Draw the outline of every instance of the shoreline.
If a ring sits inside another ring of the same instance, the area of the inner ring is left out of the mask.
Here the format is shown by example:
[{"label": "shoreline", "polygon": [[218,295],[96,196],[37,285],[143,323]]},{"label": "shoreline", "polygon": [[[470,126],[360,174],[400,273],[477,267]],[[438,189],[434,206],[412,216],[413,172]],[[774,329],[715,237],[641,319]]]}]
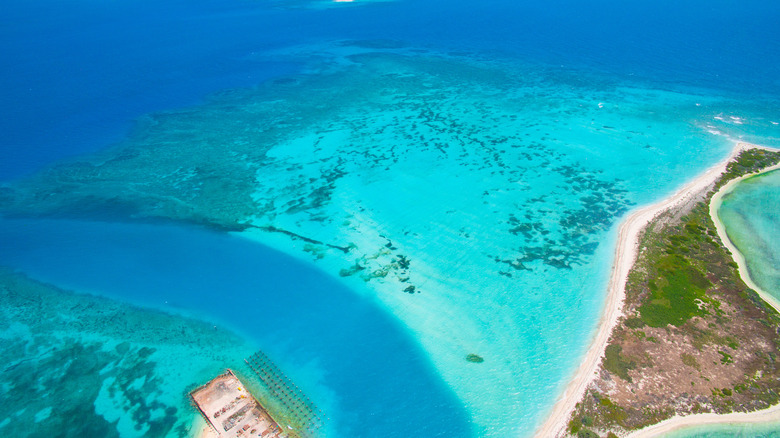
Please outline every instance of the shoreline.
[{"label": "shoreline", "polygon": [[[749,412],[734,412],[726,414],[707,413],[684,416],[675,416],[661,422],[636,431],[628,435],[628,438],[649,438],[695,426],[720,424],[724,425],[755,424],[774,422],[780,422],[780,404],[760,410]],[[725,230],[725,226],[719,218],[717,212],[724,196],[732,192],[738,183],[749,178],[780,169],[780,163],[753,173],[731,180],[712,196],[709,207],[709,213],[716,227],[717,232],[723,243],[731,253],[732,257],[738,265],[738,270],[740,277],[749,287],[757,292],[762,300],[780,312],[780,301],[756,285],[749,275],[745,258],[728,237]],[[773,149],[756,146],[755,148],[769,150]]]},{"label": "shoreline", "polygon": [[776,405],[759,411],[722,414],[708,413],[685,416],[676,416],[658,423],[636,431],[627,436],[627,438],[650,438],[657,437],[664,434],[698,426],[717,425],[763,424],[776,421],[780,423],[780,405]]},{"label": "shoreline", "polygon": [[192,433],[191,438],[218,438],[218,433],[210,427],[202,416],[198,414],[192,422]]},{"label": "shoreline", "polygon": [[750,276],[744,255],[740,252],[729,238],[725,230],[725,226],[716,213],[722,204],[723,197],[731,193],[738,183],[746,179],[776,170],[780,170],[780,164],[769,167],[761,171],[743,176],[732,180],[721,188],[718,192],[714,194],[709,206],[710,216],[715,224],[718,235],[731,254],[738,266],[738,271],[741,278],[749,287],[757,292],[761,298],[780,313],[780,301],[757,285]]},{"label": "shoreline", "polygon": [[[573,375],[565,389],[557,400],[544,423],[536,430],[534,436],[539,438],[560,437],[564,435],[571,412],[584,394],[588,386],[593,380],[604,355],[610,336],[622,313],[625,296],[625,285],[630,271],[636,259],[640,234],[645,228],[659,213],[689,202],[699,193],[714,183],[724,173],[729,162],[745,150],[757,148],[769,150],[774,150],[744,142],[737,142],[727,157],[705,171],[671,195],[657,203],[640,208],[629,215],[619,227],[617,244],[605,302],[598,329],[579,367]],[[681,418],[690,421],[690,416]],[[780,407],[777,413],[780,417]]]}]

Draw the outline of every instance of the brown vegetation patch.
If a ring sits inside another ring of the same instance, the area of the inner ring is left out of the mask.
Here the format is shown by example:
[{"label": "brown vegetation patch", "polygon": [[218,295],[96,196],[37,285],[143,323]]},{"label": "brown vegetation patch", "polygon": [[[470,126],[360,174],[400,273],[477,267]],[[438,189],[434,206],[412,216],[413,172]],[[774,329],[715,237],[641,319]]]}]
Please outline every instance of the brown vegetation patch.
[{"label": "brown vegetation patch", "polygon": [[757,296],[741,279],[731,255],[721,242],[709,214],[709,203],[716,190],[729,180],[779,162],[780,153],[749,149],[742,153],[710,190],[687,205],[665,213],[648,225],[640,239],[640,250],[627,282],[623,317],[613,330],[597,377],[573,412],[568,429],[572,436],[603,436],[620,435],[658,422],[677,414],[745,412],[765,408],[780,401],[780,337],[778,333],[780,315]]}]

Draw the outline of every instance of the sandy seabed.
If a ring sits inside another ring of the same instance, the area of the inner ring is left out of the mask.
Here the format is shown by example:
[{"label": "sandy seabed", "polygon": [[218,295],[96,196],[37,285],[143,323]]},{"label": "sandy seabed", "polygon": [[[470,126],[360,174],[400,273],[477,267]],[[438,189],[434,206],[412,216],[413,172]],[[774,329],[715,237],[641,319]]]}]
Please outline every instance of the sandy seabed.
[{"label": "sandy seabed", "polygon": [[[738,141],[727,158],[712,167],[670,196],[658,203],[644,207],[630,214],[619,228],[618,241],[604,309],[598,330],[585,357],[568,385],[554,406],[548,418],[536,432],[535,436],[540,438],[559,437],[564,436],[570,415],[576,404],[583,396],[588,386],[596,376],[598,367],[601,362],[611,333],[621,315],[625,296],[625,287],[629,273],[636,259],[640,233],[649,223],[663,211],[685,205],[696,200],[698,195],[714,183],[721,174],[725,172],[727,164],[745,150],[757,148],[775,150]],[[712,414],[702,414],[673,418],[633,433],[630,438],[647,438],[679,429],[685,426],[718,423],[751,422],[757,423],[776,420],[780,420],[780,405],[769,409],[752,413],[737,413],[724,415]],[[716,220],[719,235],[733,254],[739,254],[725,236],[722,225]],[[743,257],[737,255],[741,275],[749,286],[755,287],[746,275]],[[718,194],[726,193],[727,184]],[[763,172],[780,167],[779,165],[761,171]],[[769,301],[773,306],[777,302]],[[767,294],[760,295],[766,299]]]}]

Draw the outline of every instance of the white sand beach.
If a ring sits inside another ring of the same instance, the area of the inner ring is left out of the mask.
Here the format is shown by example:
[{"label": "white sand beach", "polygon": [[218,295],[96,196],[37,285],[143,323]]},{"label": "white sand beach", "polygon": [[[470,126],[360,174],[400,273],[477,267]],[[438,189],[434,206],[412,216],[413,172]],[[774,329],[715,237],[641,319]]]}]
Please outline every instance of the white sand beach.
[{"label": "white sand beach", "polygon": [[648,438],[661,436],[668,433],[696,425],[696,426],[720,424],[738,424],[774,422],[780,421],[780,404],[760,411],[746,413],[714,414],[710,413],[706,414],[700,414],[682,417],[677,416],[635,432],[629,435],[628,438]]},{"label": "white sand beach", "polygon": [[738,265],[740,276],[747,285],[759,294],[761,298],[780,312],[780,302],[770,294],[759,287],[750,276],[747,268],[747,264],[744,256],[729,239],[724,226],[717,213],[722,203],[723,197],[730,193],[739,182],[747,178],[753,177],[758,174],[780,169],[780,164],[765,169],[761,172],[747,175],[733,180],[724,186],[714,195],[710,204],[710,215],[714,222],[719,236],[731,253]]},{"label": "white sand beach", "polygon": [[[760,147],[751,144],[740,142],[735,145],[728,157],[706,171],[672,195],[658,203],[641,208],[630,214],[620,227],[615,258],[608,287],[608,294],[598,330],[583,361],[567,387],[554,406],[549,417],[536,432],[535,436],[540,438],[559,437],[564,435],[570,414],[594,377],[600,364],[612,330],[622,313],[627,277],[636,258],[640,233],[650,221],[660,213],[670,208],[682,205],[695,199],[697,195],[713,183],[725,170],[728,163],[743,150]],[[700,422],[698,416],[694,419],[688,417],[679,419],[684,424]]]}]

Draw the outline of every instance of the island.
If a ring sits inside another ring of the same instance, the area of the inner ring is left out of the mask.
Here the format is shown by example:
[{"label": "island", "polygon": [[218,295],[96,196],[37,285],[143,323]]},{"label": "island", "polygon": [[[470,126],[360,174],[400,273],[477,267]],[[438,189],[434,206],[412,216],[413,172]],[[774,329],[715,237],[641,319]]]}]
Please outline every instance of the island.
[{"label": "island", "polygon": [[766,420],[777,417],[777,409],[768,409],[780,402],[780,337],[777,330],[780,319],[777,309],[746,282],[723,230],[713,219],[719,191],[731,181],[778,167],[780,152],[739,142],[728,159],[712,168],[671,197],[660,203],[634,212],[622,225],[606,306],[599,331],[582,365],[554,409],[553,414],[537,432],[537,436],[617,437],[622,436],[655,436],[682,426],[701,422]]}]

